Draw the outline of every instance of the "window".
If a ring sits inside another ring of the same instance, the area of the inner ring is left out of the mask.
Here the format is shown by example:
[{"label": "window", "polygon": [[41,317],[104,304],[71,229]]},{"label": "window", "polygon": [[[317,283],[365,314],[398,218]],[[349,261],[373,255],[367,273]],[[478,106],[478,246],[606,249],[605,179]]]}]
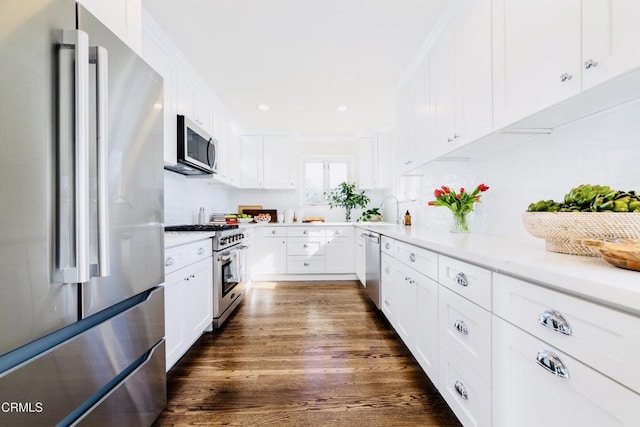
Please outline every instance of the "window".
[{"label": "window", "polygon": [[350,160],[346,158],[334,159],[312,158],[303,161],[302,168],[303,185],[300,187],[303,189],[302,198],[303,205],[313,206],[326,205],[324,197],[324,192],[331,188],[337,187],[343,181],[350,181]]}]

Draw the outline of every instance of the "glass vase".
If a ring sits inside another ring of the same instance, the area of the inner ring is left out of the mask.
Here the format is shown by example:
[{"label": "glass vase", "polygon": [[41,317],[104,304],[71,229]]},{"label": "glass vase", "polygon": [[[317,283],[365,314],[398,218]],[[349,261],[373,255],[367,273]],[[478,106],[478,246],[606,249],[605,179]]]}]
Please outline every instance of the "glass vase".
[{"label": "glass vase", "polygon": [[468,213],[453,212],[453,219],[450,226],[450,232],[459,233],[469,233],[469,226],[467,221],[467,217]]}]

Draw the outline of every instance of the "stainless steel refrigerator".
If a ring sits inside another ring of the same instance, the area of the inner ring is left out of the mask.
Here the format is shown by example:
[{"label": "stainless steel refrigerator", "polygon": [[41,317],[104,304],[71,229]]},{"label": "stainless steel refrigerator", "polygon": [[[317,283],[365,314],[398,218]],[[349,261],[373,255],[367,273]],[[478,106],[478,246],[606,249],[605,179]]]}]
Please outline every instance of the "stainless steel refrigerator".
[{"label": "stainless steel refrigerator", "polygon": [[84,8],[69,0],[2,0],[0,8],[0,425],[149,425],[166,404],[163,297],[163,219],[162,78]]}]

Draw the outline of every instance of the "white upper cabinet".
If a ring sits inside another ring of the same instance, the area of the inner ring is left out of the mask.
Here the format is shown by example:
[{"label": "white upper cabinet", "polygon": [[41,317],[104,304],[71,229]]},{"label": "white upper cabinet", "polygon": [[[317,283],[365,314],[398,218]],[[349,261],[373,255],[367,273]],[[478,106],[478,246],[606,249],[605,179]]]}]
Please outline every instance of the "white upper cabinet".
[{"label": "white upper cabinet", "polygon": [[264,175],[264,187],[271,189],[292,189],[296,188],[295,181],[296,146],[294,137],[287,135],[263,136]]},{"label": "white upper cabinet", "polygon": [[359,147],[359,160],[358,164],[359,188],[364,189],[375,189],[390,188],[392,184],[392,151],[389,138],[389,134],[384,132],[373,132],[360,135],[358,139]]},{"label": "white upper cabinet", "polygon": [[466,1],[453,22],[443,33],[433,49],[431,57],[431,80],[432,108],[434,116],[434,140],[432,154],[428,158],[434,158],[487,134],[493,130],[491,35],[491,0],[486,0]]},{"label": "white upper cabinet", "polygon": [[213,102],[206,89],[196,76],[193,75],[187,67],[179,67],[178,90],[178,95],[177,112],[192,120],[206,132],[212,136],[211,119]]},{"label": "white upper cabinet", "polygon": [[164,86],[163,97],[164,97],[163,108],[164,150],[164,162],[173,165],[177,164],[177,113],[176,108],[178,73],[178,61],[167,49],[163,34],[155,28],[148,22],[145,14],[145,22],[143,30],[142,49],[143,58],[163,77]]},{"label": "white upper cabinet", "polygon": [[494,100],[496,129],[505,126],[550,106],[579,92],[581,88],[581,0],[543,0],[535,1],[513,0],[495,0],[493,25],[494,33]]},{"label": "white upper cabinet", "polygon": [[[229,117],[225,116],[226,120],[222,120],[222,127],[225,131],[218,134],[214,131],[214,137],[219,141],[219,151],[218,172],[215,176],[216,180],[236,187],[240,187],[240,139],[239,132],[235,124],[227,122]],[[216,114],[217,118],[221,114]]]},{"label": "white upper cabinet", "polygon": [[295,170],[296,154],[295,139],[289,135],[243,135],[240,139],[241,186],[244,188],[295,189]]},{"label": "white upper cabinet", "polygon": [[264,188],[263,169],[263,145],[261,136],[247,135],[242,135],[240,141],[240,146],[241,160],[240,165],[241,173],[240,175],[242,188]]},{"label": "white upper cabinet", "polygon": [[139,54],[142,52],[142,11],[141,0],[79,0],[78,2],[85,7],[105,25],[131,48]]},{"label": "white upper cabinet", "polygon": [[636,0],[582,0],[582,74],[583,78],[582,87],[586,89],[640,65],[640,26],[637,21],[640,16],[640,3]]}]

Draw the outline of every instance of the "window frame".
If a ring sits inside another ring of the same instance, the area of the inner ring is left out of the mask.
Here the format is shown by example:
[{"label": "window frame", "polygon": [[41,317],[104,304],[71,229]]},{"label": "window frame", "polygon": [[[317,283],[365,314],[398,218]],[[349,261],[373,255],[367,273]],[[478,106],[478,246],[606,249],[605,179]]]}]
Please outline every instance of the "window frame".
[{"label": "window frame", "polygon": [[305,171],[307,163],[315,163],[319,162],[324,163],[323,171],[323,191],[328,190],[329,176],[326,172],[326,167],[332,163],[345,163],[347,167],[347,181],[352,183],[354,174],[353,167],[353,156],[345,155],[305,155],[300,157],[299,184],[299,199],[301,207],[317,208],[328,207],[329,205],[325,202],[321,204],[308,204],[305,196],[306,192],[305,181]]}]

